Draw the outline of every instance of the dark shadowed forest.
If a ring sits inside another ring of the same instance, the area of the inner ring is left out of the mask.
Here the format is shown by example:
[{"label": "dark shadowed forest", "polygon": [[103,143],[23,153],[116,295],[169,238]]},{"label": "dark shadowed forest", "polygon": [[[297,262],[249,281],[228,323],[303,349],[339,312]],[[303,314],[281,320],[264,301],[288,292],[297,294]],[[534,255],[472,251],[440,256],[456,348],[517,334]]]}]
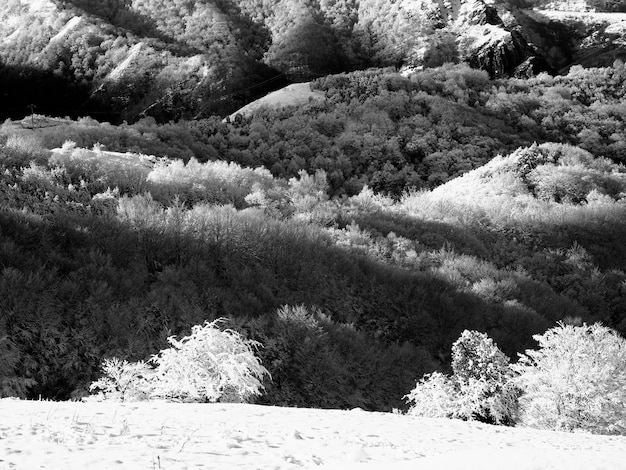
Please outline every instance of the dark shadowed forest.
[{"label": "dark shadowed forest", "polygon": [[168,336],[182,334],[206,320],[228,317],[230,326],[264,345],[257,353],[273,377],[259,403],[382,410],[404,406],[401,399],[423,373],[449,369],[451,344],[465,328],[486,331],[510,358],[534,344],[532,337],[562,320],[571,324],[599,321],[623,334],[626,330],[626,276],[625,271],[626,191],[623,66],[600,69],[573,68],[568,75],[555,77],[544,74],[531,79],[490,79],[488,73],[448,64],[404,77],[386,70],[334,75],[316,80],[314,87],[324,92],[326,100],[295,108],[264,109],[253,115],[224,122],[215,117],[160,125],[151,117],[118,126],[90,119],[47,119],[40,115],[20,121],[7,121],[1,126],[0,245],[0,349],[5,359],[0,367],[1,394],[62,399],[80,395],[97,375],[102,357],[145,358],[164,347]]}]

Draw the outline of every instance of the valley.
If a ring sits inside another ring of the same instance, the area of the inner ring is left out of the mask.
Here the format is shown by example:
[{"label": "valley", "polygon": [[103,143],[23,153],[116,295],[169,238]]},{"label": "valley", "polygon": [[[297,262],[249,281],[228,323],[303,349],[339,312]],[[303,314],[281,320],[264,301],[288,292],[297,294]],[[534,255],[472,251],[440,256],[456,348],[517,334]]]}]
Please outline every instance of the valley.
[{"label": "valley", "polygon": [[[626,14],[618,2],[460,1],[315,0],[310,2],[238,0],[6,0],[0,7],[0,304],[0,396],[23,399],[0,401],[0,407],[54,406],[41,403],[88,401],[106,358],[145,362],[197,325],[216,321],[257,345],[254,353],[269,374],[262,377],[263,393],[233,412],[243,420],[259,411],[254,427],[290,410],[317,409],[306,420],[328,419],[321,410],[363,410],[365,421],[411,419],[407,395],[427,373],[452,374],[455,342],[467,330],[486,334],[513,364],[523,352],[537,348],[537,337],[558,325],[565,329],[601,323],[617,338],[626,336]],[[416,426],[442,434],[459,432],[463,442],[479,427],[485,440],[527,432],[515,411],[506,425],[520,424],[520,430],[451,420],[417,422]],[[609,409],[578,410],[608,418],[591,432],[623,434],[624,401],[617,397]],[[161,413],[152,402],[119,407],[129,413]],[[27,410],[20,420],[0,428],[1,439],[26,426]],[[580,446],[574,433],[561,442],[557,439],[549,452]],[[56,435],[79,440],[78,424],[72,422]],[[307,464],[341,464],[334,458],[303,457]],[[509,438],[537,444],[541,431]],[[493,423],[498,419],[464,411],[465,418]],[[278,468],[300,465],[295,457],[278,461]],[[114,402],[85,405],[90,414]],[[439,451],[410,457],[414,459],[438,459]],[[599,443],[617,456],[611,438]],[[182,449],[190,429],[178,429]],[[47,437],[59,459],[69,458]],[[597,455],[585,446],[583,463]],[[377,442],[362,438],[372,455]],[[510,460],[505,442],[496,449]],[[220,415],[231,404],[214,404]],[[452,454],[457,442],[440,452]]]}]

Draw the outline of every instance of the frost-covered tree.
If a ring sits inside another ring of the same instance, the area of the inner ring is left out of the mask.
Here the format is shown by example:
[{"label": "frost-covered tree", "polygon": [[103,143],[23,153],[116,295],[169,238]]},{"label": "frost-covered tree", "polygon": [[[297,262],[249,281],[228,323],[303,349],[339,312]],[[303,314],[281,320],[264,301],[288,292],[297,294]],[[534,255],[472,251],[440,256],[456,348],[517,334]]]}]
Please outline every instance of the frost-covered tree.
[{"label": "frost-covered tree", "polygon": [[520,374],[516,381],[525,393],[520,399],[521,422],[533,427],[562,430],[581,430],[606,434],[626,434],[626,340],[618,335],[615,331],[600,324],[576,326],[560,324],[535,338],[541,349],[525,351],[513,368]]},{"label": "frost-covered tree", "polygon": [[452,347],[453,361],[452,366],[454,374],[450,377],[436,373],[425,376],[405,398],[412,404],[408,413],[421,416],[458,418],[470,420],[474,419],[499,424],[514,424],[517,414],[518,390],[513,381],[513,372],[510,367],[508,358],[486,334],[475,331],[465,330]]},{"label": "frost-covered tree", "polygon": [[422,379],[418,381],[415,388],[408,394],[404,397],[411,405],[409,409],[409,414],[426,417],[452,417],[456,415],[458,399],[458,393],[452,380],[444,374],[437,372],[430,374],[426,374]]},{"label": "frost-covered tree", "polygon": [[467,382],[472,378],[477,379],[484,379],[491,382],[501,382],[510,376],[509,359],[486,334],[475,331],[465,330],[452,346],[452,367],[456,380]]},{"label": "frost-covered tree", "polygon": [[91,384],[89,388],[90,392],[97,392],[97,398],[118,401],[137,401],[144,400],[148,398],[150,386],[149,381],[153,373],[149,365],[142,361],[136,362],[130,362],[113,357],[104,359],[101,366],[104,375],[99,379]]},{"label": "frost-covered tree", "polygon": [[452,359],[453,377],[460,391],[459,414],[467,419],[476,418],[497,423],[511,424],[516,419],[518,391],[512,383],[513,372],[510,366],[510,360],[485,333],[474,331],[465,330],[452,347]]},{"label": "frost-covered tree", "polygon": [[262,387],[262,379],[269,373],[254,354],[254,348],[258,347],[259,343],[245,339],[235,331],[229,329],[219,330],[218,321],[207,322],[202,326],[197,325],[192,327],[192,334],[179,340],[170,336],[167,341],[173,346],[150,358],[156,366],[151,397],[189,401],[246,401],[251,397],[259,394]]},{"label": "frost-covered tree", "polygon": [[229,329],[221,330],[218,326],[219,320],[201,325],[192,326],[192,334],[179,340],[172,336],[167,339],[171,347],[160,351],[149,360],[155,367],[150,366],[142,361],[133,363],[113,358],[102,361],[104,376],[90,386],[90,391],[99,391],[102,398],[125,401],[143,400],[152,398],[191,402],[216,401],[239,402],[246,401],[253,396],[261,393],[263,379],[269,373],[254,354],[254,350],[260,343],[244,339],[236,332]]}]

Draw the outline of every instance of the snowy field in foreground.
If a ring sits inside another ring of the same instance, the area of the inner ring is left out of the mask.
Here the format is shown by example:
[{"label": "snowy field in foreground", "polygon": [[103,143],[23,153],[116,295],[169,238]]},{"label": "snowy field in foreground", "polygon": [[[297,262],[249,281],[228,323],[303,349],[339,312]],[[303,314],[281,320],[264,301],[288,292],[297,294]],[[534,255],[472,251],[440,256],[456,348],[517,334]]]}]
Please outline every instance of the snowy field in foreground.
[{"label": "snowy field in foreground", "polygon": [[314,468],[322,470],[337,469],[502,469],[515,470],[544,469],[617,470],[626,469],[626,437],[600,436],[581,433],[561,433],[520,428],[508,428],[444,419],[428,419],[384,413],[286,408],[239,404],[106,403],[42,402],[2,399],[0,403],[0,469],[179,469],[191,468],[214,469],[287,469]]}]

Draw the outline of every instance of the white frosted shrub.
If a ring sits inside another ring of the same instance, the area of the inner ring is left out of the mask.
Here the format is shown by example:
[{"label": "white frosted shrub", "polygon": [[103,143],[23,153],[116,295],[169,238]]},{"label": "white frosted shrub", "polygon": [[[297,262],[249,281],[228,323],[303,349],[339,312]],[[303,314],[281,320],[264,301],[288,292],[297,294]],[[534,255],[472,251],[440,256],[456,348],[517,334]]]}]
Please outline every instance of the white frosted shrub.
[{"label": "white frosted shrub", "polygon": [[472,378],[485,380],[486,382],[495,384],[505,382],[511,375],[511,371],[509,367],[509,359],[486,334],[475,331],[465,330],[452,346],[452,368],[456,379],[464,382]]},{"label": "white frosted shrub", "polygon": [[285,185],[281,185],[278,179],[272,187],[258,183],[254,183],[249,194],[244,199],[249,206],[259,208],[267,215],[271,217],[280,218],[286,217],[292,215],[294,211],[287,193]]},{"label": "white frosted shrub", "polygon": [[497,424],[514,422],[517,410],[517,392],[511,381],[513,377],[509,359],[486,334],[475,331],[465,330],[453,345],[452,350],[452,365],[455,381],[460,391],[460,403],[459,416],[466,419],[476,418],[493,422]]},{"label": "white frosted shrub", "polygon": [[501,383],[491,382],[483,378],[477,379],[472,377],[465,381],[457,382],[458,396],[454,417],[469,420],[478,419],[496,424],[514,424],[517,415],[519,391],[510,379]]},{"label": "white frosted shrub", "polygon": [[320,225],[331,225],[335,217],[333,204],[329,200],[328,191],[329,187],[326,172],[322,170],[317,170],[314,175],[310,175],[304,170],[300,170],[298,174],[299,178],[289,178],[289,187],[287,193],[294,210],[293,218],[303,221]]},{"label": "white frosted shrub", "polygon": [[150,387],[149,382],[153,372],[152,368],[142,361],[136,362],[130,362],[116,358],[108,358],[103,361],[101,366],[104,376],[90,385],[90,392],[96,392],[98,398],[116,401],[137,401],[147,399]]},{"label": "white frosted shrub", "polygon": [[525,391],[520,400],[522,423],[532,427],[560,430],[580,430],[605,434],[626,434],[626,340],[610,329],[599,324],[576,326],[562,324],[534,337],[541,349],[525,351],[514,368],[519,374],[516,382]]},{"label": "white frosted shrub", "polygon": [[62,153],[70,153],[76,149],[77,145],[75,141],[70,140],[66,140],[62,145],[61,149]]},{"label": "white frosted shrub", "polygon": [[491,338],[483,333],[465,330],[452,347],[452,362],[453,374],[450,378],[438,373],[425,376],[405,398],[412,402],[409,413],[422,416],[459,418],[469,420],[475,419],[500,424],[513,424],[517,418],[518,398],[519,392],[513,381],[513,372],[510,366],[508,357],[500,351]]},{"label": "white frosted shrub", "polygon": [[393,207],[394,202],[392,198],[376,193],[366,185],[365,185],[358,195],[353,196],[349,198],[349,204],[358,208],[366,212],[374,212]]},{"label": "white frosted shrub", "polygon": [[194,204],[198,202],[221,203],[232,203],[238,206],[245,206],[245,197],[253,192],[254,186],[266,189],[274,186],[274,181],[270,172],[264,168],[253,168],[242,167],[234,162],[218,161],[210,161],[202,164],[193,158],[186,164],[179,160],[158,162],[146,178],[152,185],[151,190],[157,198],[170,201],[177,195],[184,200]]},{"label": "white frosted shrub", "polygon": [[191,335],[178,340],[174,337],[167,338],[171,346],[149,359],[154,368],[143,362],[131,363],[114,358],[102,361],[104,376],[91,384],[90,391],[99,393],[99,397],[103,399],[125,401],[155,399],[190,402],[218,401],[241,402],[261,393],[263,376],[270,375],[255,355],[253,350],[260,344],[243,338],[236,332],[228,329],[220,330],[218,326],[219,320],[192,327]]},{"label": "white frosted shrub", "polygon": [[434,372],[431,374],[426,374],[422,379],[418,381],[414,389],[402,398],[409,402],[410,406],[408,414],[426,417],[441,418],[447,418],[454,417],[457,407],[457,393],[451,379],[445,375],[438,372]]},{"label": "white frosted shrub", "polygon": [[263,377],[269,374],[252,350],[260,344],[243,338],[237,332],[228,329],[220,330],[217,326],[218,320],[203,325],[192,327],[192,334],[179,340],[174,337],[167,338],[171,347],[152,357],[151,361],[156,365],[151,393],[151,397],[188,401],[207,401],[214,402],[220,399],[231,401],[245,401],[254,395],[260,394]]}]

